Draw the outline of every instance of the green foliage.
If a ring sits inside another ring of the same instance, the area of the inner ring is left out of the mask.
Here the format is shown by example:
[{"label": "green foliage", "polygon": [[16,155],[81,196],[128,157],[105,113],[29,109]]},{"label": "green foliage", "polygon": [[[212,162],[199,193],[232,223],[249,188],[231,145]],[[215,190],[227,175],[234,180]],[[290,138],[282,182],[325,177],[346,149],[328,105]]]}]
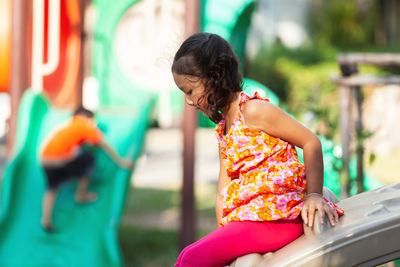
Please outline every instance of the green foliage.
[{"label": "green foliage", "polygon": [[336,52],[332,47],[324,46],[306,46],[295,49],[289,49],[279,45],[264,47],[250,64],[250,77],[263,83],[273,90],[286,104],[285,108],[299,118],[307,112],[312,112],[314,116],[319,120],[325,122],[329,132],[323,133],[328,136],[332,136],[337,125],[338,115],[337,90],[337,86],[330,81],[330,75],[339,73],[338,65],[335,61],[335,56]]},{"label": "green foliage", "polygon": [[[338,124],[339,108],[337,85],[331,81],[331,76],[340,74],[339,66],[336,60],[336,56],[339,52],[331,46],[323,45],[304,46],[294,49],[286,48],[279,44],[270,46],[264,46],[250,63],[249,68],[249,77],[264,84],[277,94],[282,102],[284,102],[283,107],[300,119],[307,113],[312,114],[314,118],[312,126],[316,132],[324,135],[329,138],[333,138],[337,133]],[[377,74],[387,74],[393,71],[371,66],[360,65],[359,70],[360,73]]]},{"label": "green foliage", "polygon": [[[328,1],[318,0],[312,0],[308,18],[308,30],[310,34],[311,43],[295,49],[289,49],[280,44],[264,46],[253,59],[249,61],[248,77],[260,82],[267,86],[277,94],[286,109],[300,119],[307,112],[311,112],[317,119],[315,123],[320,126],[322,121],[325,129],[323,134],[330,138],[335,135],[338,121],[338,110],[337,87],[330,79],[331,75],[340,74],[336,58],[338,54],[347,51],[370,52],[399,52],[400,47],[386,47],[378,46],[375,41],[375,32],[378,26],[379,14],[378,1],[358,0],[332,0]],[[368,66],[359,66],[359,72],[373,74],[398,74],[398,70],[385,69]]]},{"label": "green foliage", "polygon": [[287,69],[287,64],[281,64],[283,59],[287,59],[300,66],[303,65],[311,65],[326,60],[334,60],[336,51],[330,47],[326,46],[310,47],[302,47],[295,49],[290,49],[278,44],[271,46],[264,46],[250,63],[249,68],[248,77],[258,81],[264,84],[276,93],[283,102],[287,101],[289,97],[290,87],[287,77],[288,76]]},{"label": "green foliage", "polygon": [[[321,133],[330,138],[332,138],[337,127],[338,119],[338,108],[337,87],[330,79],[330,75],[338,73],[338,68],[336,62],[323,62],[313,65],[303,67],[298,65],[291,68],[290,67],[294,62],[286,61],[287,67],[288,80],[291,90],[289,96],[288,102],[290,110],[295,114],[300,117],[307,112],[312,112],[317,122],[322,121],[325,125],[326,130],[318,129],[318,122],[314,125],[316,131],[323,131]],[[295,71],[290,70],[296,68]]]},{"label": "green foliage", "polygon": [[375,33],[378,22],[377,1],[335,0],[326,1],[320,0],[316,0],[312,2],[308,18],[308,27],[313,40],[319,43],[329,44],[335,47],[339,47],[343,50],[354,49],[355,47],[358,51],[362,47],[370,46],[375,43]]}]

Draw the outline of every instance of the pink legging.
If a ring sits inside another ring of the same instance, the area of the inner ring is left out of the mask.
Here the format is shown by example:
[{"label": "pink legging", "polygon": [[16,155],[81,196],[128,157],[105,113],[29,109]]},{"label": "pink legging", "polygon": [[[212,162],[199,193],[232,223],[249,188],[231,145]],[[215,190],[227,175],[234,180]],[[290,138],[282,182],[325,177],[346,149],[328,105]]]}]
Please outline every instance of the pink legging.
[{"label": "pink legging", "polygon": [[295,220],[285,220],[266,222],[252,222],[248,221],[242,222],[232,222],[223,227],[217,229],[201,239],[183,249],[178,258],[175,267],[185,267],[189,266],[206,267],[223,266],[227,265],[236,258],[243,255],[251,253],[265,253],[277,250],[294,240],[303,234],[303,223],[299,217]]}]

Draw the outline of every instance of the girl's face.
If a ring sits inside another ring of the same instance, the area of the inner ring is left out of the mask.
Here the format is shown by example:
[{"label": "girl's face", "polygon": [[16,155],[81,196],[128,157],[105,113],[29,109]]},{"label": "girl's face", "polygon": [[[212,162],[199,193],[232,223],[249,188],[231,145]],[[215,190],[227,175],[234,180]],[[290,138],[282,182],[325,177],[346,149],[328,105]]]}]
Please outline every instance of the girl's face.
[{"label": "girl's face", "polygon": [[184,94],[186,103],[200,111],[205,113],[206,109],[206,101],[204,97],[203,99],[205,89],[203,84],[200,78],[194,76],[177,74],[173,72],[173,77],[175,82],[177,86]]}]

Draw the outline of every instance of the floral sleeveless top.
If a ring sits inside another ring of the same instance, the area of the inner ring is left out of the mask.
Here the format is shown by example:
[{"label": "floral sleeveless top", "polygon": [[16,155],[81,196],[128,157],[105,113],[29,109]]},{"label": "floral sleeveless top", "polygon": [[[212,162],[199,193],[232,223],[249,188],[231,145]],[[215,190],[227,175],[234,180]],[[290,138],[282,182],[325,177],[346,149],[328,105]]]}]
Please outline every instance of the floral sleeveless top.
[{"label": "floral sleeveless top", "polygon": [[[298,159],[295,147],[289,143],[259,130],[250,129],[245,124],[242,109],[245,102],[252,99],[270,100],[260,97],[257,93],[251,97],[242,92],[240,96],[238,113],[228,133],[224,136],[225,128],[225,119],[221,120],[216,126],[215,133],[217,137],[222,157],[224,161],[227,174],[232,180],[221,192],[224,200],[221,225],[225,225],[232,221],[267,221],[283,219],[296,219],[300,213],[306,191],[305,167]],[[344,212],[333,203],[328,202],[340,215]]]}]

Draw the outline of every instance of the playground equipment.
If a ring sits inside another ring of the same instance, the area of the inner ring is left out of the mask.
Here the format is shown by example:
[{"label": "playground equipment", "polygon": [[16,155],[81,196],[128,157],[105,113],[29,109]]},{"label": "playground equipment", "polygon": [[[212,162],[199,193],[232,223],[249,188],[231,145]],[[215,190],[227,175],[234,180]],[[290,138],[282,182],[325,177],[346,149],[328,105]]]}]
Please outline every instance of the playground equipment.
[{"label": "playground equipment", "polygon": [[[103,151],[96,150],[96,168],[93,177],[92,190],[98,192],[99,200],[93,203],[82,205],[76,204],[72,198],[77,184],[72,181],[60,189],[60,193],[57,199],[54,215],[54,221],[59,227],[59,231],[50,235],[40,227],[41,201],[45,188],[45,178],[38,158],[39,150],[45,136],[57,125],[72,114],[69,110],[53,107],[54,102],[66,107],[74,102],[74,96],[78,97],[76,90],[79,79],[79,67],[81,47],[81,36],[77,28],[80,22],[79,11],[79,1],[69,1],[58,0],[50,1],[49,10],[59,10],[60,17],[49,14],[51,22],[60,22],[60,35],[53,26],[49,27],[50,38],[60,37],[55,46],[53,41],[49,41],[49,57],[47,63],[42,63],[48,56],[39,52],[32,61],[33,67],[33,87],[25,92],[19,108],[17,131],[13,153],[8,161],[2,182],[0,224],[0,266],[23,266],[27,264],[35,266],[123,266],[117,238],[117,231],[132,171],[119,168]],[[97,66],[96,70],[100,70],[102,91],[107,99],[102,101],[96,112],[95,118],[100,124],[108,143],[115,147],[121,155],[136,160],[139,156],[153,103],[153,97],[139,88],[135,88],[129,83],[122,84],[129,93],[136,96],[136,101],[122,105],[110,97],[109,92],[117,86],[108,79],[119,70],[109,69],[109,57],[102,61],[104,69]],[[39,40],[34,38],[36,52],[48,43],[44,37],[45,30],[36,29]],[[40,1],[34,1],[34,12],[36,17],[48,13],[42,13],[45,5]],[[50,97],[52,102],[42,93],[43,87],[46,95]],[[40,20],[39,27],[44,26]],[[37,6],[43,10],[38,11]]]},{"label": "playground equipment", "polygon": [[8,91],[9,83],[9,69],[11,62],[11,57],[10,59],[11,51],[11,0],[0,1],[0,16],[2,19],[2,25],[0,28],[0,92],[4,92]]},{"label": "playground equipment", "polygon": [[241,63],[245,63],[245,55],[247,36],[248,30],[251,24],[251,18],[255,5],[257,1],[253,0],[236,0],[232,1],[226,0],[207,0],[202,1],[201,12],[201,29],[206,32],[211,32],[219,35],[230,42]]},{"label": "playground equipment", "polygon": [[315,217],[314,229],[305,229],[305,234],[288,245],[277,251],[263,256],[258,254],[250,254],[238,259],[229,266],[238,267],[253,266],[257,267],[272,266],[352,266],[375,266],[400,259],[400,247],[398,243],[400,236],[400,182],[362,193],[336,203],[345,210],[345,215],[340,218],[339,222],[335,227],[331,227],[325,218],[324,225],[319,225],[319,216]]},{"label": "playground equipment", "polygon": [[81,101],[81,88],[82,72],[81,68],[82,46],[82,41],[80,27],[82,20],[79,1],[77,0],[68,1],[60,0],[51,1],[33,0],[32,55],[32,89],[37,92],[44,91],[54,106],[63,107],[70,107]]},{"label": "playground equipment", "polygon": [[[59,225],[59,231],[50,235],[43,230],[40,225],[41,209],[41,201],[45,188],[45,181],[44,174],[39,164],[38,153],[40,145],[50,130],[69,116],[69,112],[61,111],[50,107],[48,101],[41,95],[28,90],[22,99],[19,118],[18,131],[14,155],[10,160],[3,179],[1,199],[0,232],[0,266],[22,266],[28,263],[34,266],[50,265],[55,266],[122,266],[122,261],[116,235],[132,170],[120,169],[103,151],[96,151],[96,169],[93,176],[92,189],[100,195],[98,201],[85,205],[76,204],[73,199],[76,183],[71,182],[61,189],[56,204],[54,216],[55,224]],[[134,160],[138,158],[141,149],[151,107],[151,102],[143,102],[143,105],[128,109],[99,109],[96,113],[96,120],[100,122],[106,138],[121,154]]]},{"label": "playground equipment", "polygon": [[[357,172],[356,176],[357,186],[357,192],[362,192],[365,186],[364,175],[364,156],[363,139],[367,136],[363,133],[362,104],[363,100],[362,93],[362,86],[371,85],[383,85],[385,84],[400,85],[400,75],[375,76],[371,75],[358,75],[358,64],[367,64],[381,67],[396,68],[400,68],[400,55],[388,53],[387,54],[359,53],[350,53],[348,54],[342,54],[338,56],[338,61],[341,71],[341,77],[333,77],[333,81],[339,85],[340,105],[340,117],[341,139],[343,151],[343,164],[344,174],[341,181],[342,188],[346,188],[351,176],[350,165],[351,153],[350,149],[351,137],[351,124],[354,123],[354,128],[357,138],[357,147],[355,152],[357,160]],[[352,102],[353,97],[355,102],[356,118],[352,123]]]}]

